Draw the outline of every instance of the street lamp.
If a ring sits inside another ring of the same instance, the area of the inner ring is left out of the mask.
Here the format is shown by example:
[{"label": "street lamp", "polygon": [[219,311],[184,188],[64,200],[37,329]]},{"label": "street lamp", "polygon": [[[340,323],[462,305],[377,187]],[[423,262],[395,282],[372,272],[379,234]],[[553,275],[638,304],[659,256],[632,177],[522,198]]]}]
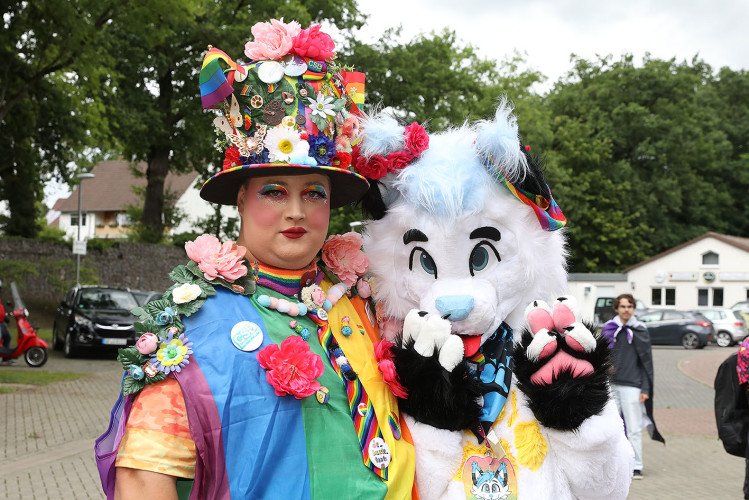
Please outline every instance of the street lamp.
[{"label": "street lamp", "polygon": [[[82,215],[81,208],[82,190],[82,186],[83,180],[93,178],[96,176],[91,173],[84,172],[76,175],[79,180],[78,192],[78,218],[77,241],[80,241],[81,237],[81,229]],[[77,253],[76,276],[76,286],[79,286],[80,267],[81,253]]]}]

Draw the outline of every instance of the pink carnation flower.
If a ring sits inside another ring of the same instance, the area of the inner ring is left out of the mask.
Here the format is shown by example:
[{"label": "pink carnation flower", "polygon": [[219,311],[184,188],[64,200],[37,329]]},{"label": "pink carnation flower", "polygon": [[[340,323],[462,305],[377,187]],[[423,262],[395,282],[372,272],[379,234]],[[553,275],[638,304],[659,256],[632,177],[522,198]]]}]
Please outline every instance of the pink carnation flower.
[{"label": "pink carnation flower", "polygon": [[322,359],[311,351],[309,345],[298,336],[290,336],[279,345],[271,344],[257,353],[257,360],[266,371],[266,379],[274,388],[276,395],[283,396],[288,394],[293,395],[297,400],[314,394],[321,386],[315,379],[322,375],[324,371],[324,367]]},{"label": "pink carnation flower", "polygon": [[254,60],[277,60],[282,58],[288,54],[291,50],[293,45],[293,38],[299,34],[301,30],[300,24],[295,21],[288,23],[283,23],[283,17],[280,21],[273,19],[270,23],[264,22],[257,23],[250,29],[254,37],[254,41],[247,42],[245,46],[245,52],[246,56]]},{"label": "pink carnation flower", "polygon": [[293,49],[295,53],[302,57],[307,57],[314,60],[330,60],[334,55],[334,43],[331,37],[327,34],[320,31],[320,25],[315,25],[300,32],[293,40]]},{"label": "pink carnation flower", "polygon": [[335,274],[348,289],[357,281],[358,277],[365,274],[368,270],[369,260],[361,249],[363,241],[361,235],[355,232],[349,232],[342,235],[331,235],[324,243],[322,249],[322,258],[327,267]]},{"label": "pink carnation flower", "polygon": [[247,274],[248,270],[242,262],[246,252],[246,248],[242,246],[237,246],[235,242],[229,241],[221,244],[217,238],[211,235],[204,234],[200,236],[193,242],[186,242],[185,248],[189,258],[197,263],[205,278],[210,281],[220,276],[230,283]]},{"label": "pink carnation flower", "polygon": [[374,353],[378,364],[378,368],[383,376],[383,380],[387,383],[394,395],[402,399],[408,399],[408,394],[406,388],[401,385],[398,379],[393,360],[394,356],[391,350],[394,345],[385,339],[380,342],[374,344]]}]

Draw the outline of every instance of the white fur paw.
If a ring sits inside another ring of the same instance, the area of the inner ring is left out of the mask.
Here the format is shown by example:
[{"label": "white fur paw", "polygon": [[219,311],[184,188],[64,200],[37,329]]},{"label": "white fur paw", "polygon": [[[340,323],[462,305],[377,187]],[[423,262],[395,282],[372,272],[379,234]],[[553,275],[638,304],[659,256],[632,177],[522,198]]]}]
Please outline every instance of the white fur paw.
[{"label": "white fur paw", "polygon": [[411,310],[407,315],[404,321],[403,332],[403,347],[412,339],[414,348],[421,356],[430,357],[439,352],[438,360],[446,370],[451,371],[462,361],[464,352],[463,341],[458,337],[451,334],[451,323],[447,320],[435,315],[429,315],[423,311]]}]

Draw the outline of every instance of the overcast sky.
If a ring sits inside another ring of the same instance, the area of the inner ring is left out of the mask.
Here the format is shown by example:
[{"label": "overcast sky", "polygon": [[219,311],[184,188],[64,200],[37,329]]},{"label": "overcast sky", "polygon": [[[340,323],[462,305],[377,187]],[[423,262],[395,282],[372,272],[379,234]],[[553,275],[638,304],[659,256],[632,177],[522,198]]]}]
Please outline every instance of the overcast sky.
[{"label": "overcast sky", "polygon": [[[639,65],[645,52],[662,59],[691,60],[695,53],[714,68],[728,66],[736,70],[749,68],[749,0],[631,0],[625,1],[586,0],[359,0],[359,8],[370,16],[367,25],[358,34],[364,42],[375,42],[387,28],[401,25],[403,42],[421,33],[440,31],[445,27],[454,30],[461,41],[474,46],[481,57],[501,61],[516,50],[523,54],[529,67],[539,71],[547,77],[546,88],[571,69],[570,57],[572,53],[587,59],[610,54],[617,60],[623,53],[632,53]],[[45,187],[46,202],[50,205],[68,190],[54,184]]]},{"label": "overcast sky", "polygon": [[749,0],[631,0],[625,1],[583,0],[360,0],[360,9],[370,15],[367,25],[360,33],[364,41],[373,41],[388,27],[402,25],[404,41],[416,35],[447,27],[453,30],[462,41],[476,47],[482,57],[500,61],[516,49],[525,55],[528,66],[546,75],[552,83],[569,70],[571,52],[588,60],[600,55],[613,54],[616,61],[623,53],[632,53],[638,64],[646,52],[659,59],[690,60],[696,54],[715,69],[726,65],[734,69],[749,69]]}]

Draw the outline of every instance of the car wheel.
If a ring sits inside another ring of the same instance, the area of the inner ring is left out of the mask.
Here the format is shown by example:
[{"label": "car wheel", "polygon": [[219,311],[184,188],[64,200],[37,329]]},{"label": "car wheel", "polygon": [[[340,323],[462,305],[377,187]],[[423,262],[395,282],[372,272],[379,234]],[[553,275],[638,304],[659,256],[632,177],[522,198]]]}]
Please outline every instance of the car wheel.
[{"label": "car wheel", "polygon": [[733,344],[733,340],[730,334],[726,332],[719,332],[716,336],[716,342],[718,346],[723,347],[729,347]]},{"label": "car wheel", "polygon": [[682,338],[682,344],[684,348],[689,349],[695,349],[700,348],[701,344],[698,334],[691,332],[687,332]]},{"label": "car wheel", "polygon": [[70,332],[66,332],[63,349],[64,356],[67,358],[71,358],[75,357],[76,352],[74,346],[72,345],[73,341],[72,336]]},{"label": "car wheel", "polygon": [[52,348],[57,351],[62,350],[63,346],[63,343],[57,333],[57,327],[55,322],[53,325],[53,329]]},{"label": "car wheel", "polygon": [[29,367],[39,367],[43,366],[46,362],[48,358],[48,354],[46,349],[42,347],[38,346],[34,346],[25,351],[24,356],[25,361]]}]

